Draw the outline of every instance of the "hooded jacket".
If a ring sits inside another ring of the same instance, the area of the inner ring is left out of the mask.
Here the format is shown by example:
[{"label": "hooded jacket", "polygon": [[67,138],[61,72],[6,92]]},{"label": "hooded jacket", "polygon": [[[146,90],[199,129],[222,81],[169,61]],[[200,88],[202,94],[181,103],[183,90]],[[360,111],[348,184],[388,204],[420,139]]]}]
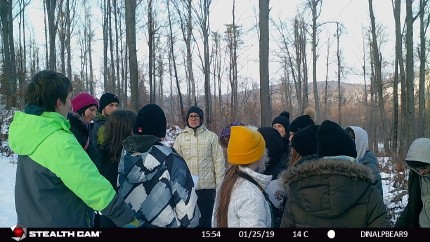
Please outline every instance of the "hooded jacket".
[{"label": "hooded jacket", "polygon": [[375,179],[374,185],[379,191],[382,197],[383,195],[383,191],[381,177],[377,158],[374,153],[369,150],[368,139],[368,135],[366,131],[360,127],[356,126],[349,126],[354,131],[356,148],[357,154],[356,160],[360,163],[370,168],[371,169]]},{"label": "hooded jacket", "polygon": [[123,142],[123,149],[126,151],[122,154],[118,168],[119,174],[118,178],[119,188],[118,193],[124,197],[125,201],[131,205],[143,227],[162,227],[173,228],[196,227],[199,223],[200,213],[197,203],[197,198],[191,174],[184,160],[170,147],[165,146],[160,143],[161,141],[158,137],[150,135],[133,135],[126,138]]},{"label": "hooded jacket", "polygon": [[326,157],[314,162],[307,162],[291,168],[287,172],[280,174],[288,191],[288,197],[281,223],[281,227],[333,227],[366,228],[391,227],[386,214],[386,208],[382,198],[376,188],[372,186],[373,178],[372,172],[367,167],[355,162],[354,158],[343,156],[338,156],[334,157]]},{"label": "hooded jacket", "polygon": [[132,212],[123,201],[115,192],[110,183],[102,176],[98,172],[96,167],[80,145],[70,130],[70,124],[59,112],[44,112],[36,107],[24,113],[16,111],[9,130],[9,141],[11,149],[18,154],[18,159],[15,190],[15,201],[18,223],[23,227],[92,227],[92,209],[99,211],[108,216],[119,226],[123,226],[132,220],[133,216]]}]

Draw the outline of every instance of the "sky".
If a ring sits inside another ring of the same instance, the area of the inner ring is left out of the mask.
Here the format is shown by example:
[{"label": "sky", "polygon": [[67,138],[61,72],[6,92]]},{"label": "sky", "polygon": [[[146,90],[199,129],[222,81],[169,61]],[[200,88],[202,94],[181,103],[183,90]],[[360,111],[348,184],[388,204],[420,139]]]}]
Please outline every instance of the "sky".
[{"label": "sky", "polygon": [[[344,57],[345,65],[354,67],[354,72],[361,72],[361,67],[363,64],[363,31],[362,29],[369,26],[368,4],[368,0],[323,0],[322,3],[321,15],[318,19],[318,23],[327,23],[336,21],[342,23],[346,30],[341,37],[340,42],[341,47]],[[275,21],[280,20],[292,19],[298,11],[302,11],[303,7],[303,0],[270,0],[270,15]],[[232,0],[213,0],[211,14],[214,16],[211,20],[212,30],[222,29],[225,23],[232,23]],[[236,0],[236,16],[238,25],[243,24],[245,29],[250,27],[256,23],[256,13],[258,13],[258,1],[254,0]],[[376,23],[382,25],[386,33],[394,33],[394,20],[391,8],[391,0],[375,0],[373,4]],[[326,45],[324,42],[328,34],[327,30],[329,30],[331,36],[335,30],[335,24],[321,24],[319,57],[317,63],[317,80],[324,80],[326,71],[325,60]],[[255,31],[251,31],[245,41],[255,43],[244,51],[253,65],[248,65],[243,72],[253,77],[258,79],[258,37]],[[395,42],[393,38],[387,35],[386,43],[381,47],[381,51],[387,59],[393,58],[392,51]],[[270,67],[271,78],[278,79],[279,67],[275,64],[278,60],[271,54],[269,58],[272,64]],[[271,22],[268,27],[271,28],[270,37],[270,48],[276,46],[279,39]],[[355,83],[363,83],[363,77],[356,73],[351,73],[345,79],[346,82]],[[311,58],[309,55],[308,60],[309,69],[311,67]],[[333,46],[331,55],[335,55]],[[333,40],[334,36],[329,37]]]},{"label": "sky", "polygon": [[[342,35],[340,44],[344,57],[345,65],[352,68],[343,81],[351,83],[364,83],[361,74],[361,68],[363,64],[362,29],[368,26],[368,0],[323,0],[321,15],[318,20],[321,23],[338,21],[344,25],[347,31]],[[238,25],[242,25],[246,33],[243,37],[244,43],[243,49],[239,51],[239,77],[244,81],[251,83],[259,83],[258,44],[257,30],[253,29],[258,19],[258,0],[236,0],[236,21]],[[385,60],[390,61],[393,57],[394,40],[390,33],[394,33],[391,0],[375,0],[373,4],[377,23],[383,25],[387,36],[387,42],[380,48]],[[210,15],[211,31],[218,31],[222,34],[225,30],[225,24],[232,23],[232,0],[212,0]],[[299,9],[303,9],[303,0],[270,0],[270,15],[275,21],[280,19],[284,20],[291,19],[295,16]],[[42,0],[33,0],[28,8],[29,27],[41,46],[44,42]],[[317,70],[317,80],[324,80],[326,71],[325,62],[325,56],[326,48],[324,42],[329,32],[325,31],[330,29],[330,35],[334,33],[334,24],[324,24],[321,28],[321,40]],[[102,80],[100,71],[102,64],[102,49],[100,21],[94,21],[93,25],[96,30],[96,39],[93,52],[95,73],[99,80]],[[270,59],[270,83],[277,84],[282,74],[281,68],[278,64],[279,60],[271,54]],[[146,31],[138,28],[138,53],[143,53],[147,49],[145,37]],[[270,24],[271,31],[270,35],[270,48],[274,48],[279,40],[272,24]],[[196,80],[203,80],[198,66],[200,62],[196,54],[194,61]],[[100,15],[100,8],[94,5],[92,13],[96,16]],[[334,64],[330,72],[331,80],[336,77]],[[197,81],[197,89],[203,92],[203,82]],[[75,44],[75,57],[79,56],[79,47]],[[309,68],[312,68],[310,55],[308,61]],[[332,63],[334,63],[334,45],[331,55],[333,55]],[[141,54],[140,61],[146,56]],[[79,66],[74,67],[76,73]],[[227,80],[226,73],[223,79]],[[145,15],[139,17],[146,19]],[[196,33],[196,39],[200,38]],[[79,63],[78,59],[73,63]],[[226,80],[224,85],[228,86]],[[334,39],[334,35],[329,38]],[[195,26],[197,32],[198,26]]]},{"label": "sky", "polygon": [[[14,200],[14,191],[16,172],[16,164],[17,156],[5,157],[4,155],[0,155],[0,228],[4,227],[8,228],[16,225],[16,214]],[[382,181],[384,193],[384,201],[388,209],[398,215],[407,202],[407,195],[403,196],[398,202],[394,202],[393,198],[394,198],[405,190],[393,188],[393,174],[381,172]],[[378,158],[378,159],[383,170],[389,170],[390,162],[385,158]],[[170,140],[166,140],[166,144],[168,144]],[[396,220],[392,219],[393,223]]]}]

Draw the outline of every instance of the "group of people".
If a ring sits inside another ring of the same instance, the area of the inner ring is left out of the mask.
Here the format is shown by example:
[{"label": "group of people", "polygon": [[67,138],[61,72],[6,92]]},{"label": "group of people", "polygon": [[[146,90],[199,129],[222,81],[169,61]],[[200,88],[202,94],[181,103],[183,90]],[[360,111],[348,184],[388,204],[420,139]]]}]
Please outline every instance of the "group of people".
[{"label": "group of people", "polygon": [[[290,123],[290,115],[286,110],[273,119],[271,127],[257,127],[238,122],[227,125],[218,135],[204,126],[204,111],[196,106],[189,107],[185,118],[186,126],[176,138],[172,148],[163,144],[167,123],[164,111],[156,104],[146,104],[137,112],[119,108],[120,102],[116,95],[106,92],[98,100],[88,93],[82,92],[72,97],[72,82],[61,73],[47,70],[35,73],[25,91],[25,110],[16,112],[9,129],[9,145],[18,156],[15,190],[15,200],[18,224],[24,227],[121,227],[212,228],[251,227],[280,228],[289,227],[391,227],[384,202],[381,178],[376,156],[369,149],[367,132],[359,126],[342,127],[329,119],[317,125],[315,109],[309,107]],[[430,227],[430,138],[419,138],[412,143],[405,160],[410,170],[408,204],[397,221],[395,227]]]}]

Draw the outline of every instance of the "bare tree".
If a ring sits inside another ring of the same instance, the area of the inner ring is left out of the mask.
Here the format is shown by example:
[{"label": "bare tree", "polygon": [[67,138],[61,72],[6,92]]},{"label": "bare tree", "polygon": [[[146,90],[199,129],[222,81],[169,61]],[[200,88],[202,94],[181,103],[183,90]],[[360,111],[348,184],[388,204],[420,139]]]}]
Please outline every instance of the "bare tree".
[{"label": "bare tree", "polygon": [[393,7],[393,11],[395,23],[395,33],[396,37],[395,48],[395,59],[393,87],[393,118],[392,133],[393,131],[392,140],[392,150],[394,153],[398,152],[398,148],[399,116],[399,107],[398,86],[400,77],[399,76],[399,67],[402,56],[402,37],[400,20],[401,6],[401,0],[394,0]]},{"label": "bare tree", "polygon": [[419,55],[419,95],[418,100],[419,98],[418,117],[418,122],[417,137],[425,137],[424,132],[426,129],[425,124],[425,112],[424,114],[425,106],[425,79],[426,57],[426,35],[427,31],[430,21],[430,13],[427,13],[427,16],[425,16],[426,12],[426,8],[428,8],[428,0],[420,0],[419,14],[420,42],[418,53]]},{"label": "bare tree", "polygon": [[173,34],[171,17],[170,4],[170,0],[166,0],[168,12],[168,16],[169,26],[170,36],[169,41],[170,39],[170,56],[169,61],[171,59],[174,72],[175,81],[178,94],[179,103],[179,107],[181,116],[179,117],[185,117],[184,110],[183,98],[182,96],[178,74],[176,62],[176,57],[174,51],[174,38]]},{"label": "bare tree", "polygon": [[26,26],[27,28],[26,21],[26,16],[25,12],[26,6],[31,2],[24,0],[19,0],[18,3],[19,10],[18,17],[19,15],[18,22],[18,52],[16,55],[16,60],[15,60],[17,68],[16,72],[18,84],[17,88],[16,99],[17,99],[16,106],[21,109],[23,104],[22,100],[24,100],[23,95],[24,84],[26,79],[27,72],[27,55]]},{"label": "bare tree", "polygon": [[212,58],[211,62],[213,66],[212,70],[214,83],[215,83],[217,87],[218,88],[213,90],[215,91],[213,92],[218,91],[218,98],[217,103],[213,103],[216,105],[219,119],[220,119],[221,123],[225,123],[227,122],[226,117],[227,119],[226,115],[222,115],[223,111],[222,98],[222,88],[221,90],[222,82],[222,65],[221,42],[221,34],[217,32],[212,32]]},{"label": "bare tree", "polygon": [[108,47],[109,43],[108,38],[108,30],[109,26],[108,24],[110,16],[109,17],[110,0],[106,0],[108,1],[103,1],[101,8],[102,8],[102,15],[103,21],[102,25],[103,31],[103,83],[104,91],[107,92],[111,92],[108,77],[109,77],[108,60]]},{"label": "bare tree", "polygon": [[379,111],[381,119],[382,132],[383,136],[383,140],[385,152],[389,152],[390,149],[388,139],[389,138],[388,134],[389,134],[386,123],[386,118],[383,93],[382,74],[382,69],[381,58],[377,38],[375,22],[375,19],[373,11],[373,0],[369,0],[369,11],[371,23],[372,45],[372,57],[374,61],[375,65],[375,78],[377,90],[378,101]]},{"label": "bare tree", "polygon": [[193,29],[193,25],[192,4],[192,0],[181,0],[181,5],[176,1],[173,2],[175,6],[178,16],[180,23],[182,34],[183,39],[186,46],[185,61],[186,65],[185,66],[185,70],[187,85],[189,91],[188,100],[188,105],[197,105],[196,87],[194,77],[193,67],[192,52],[192,45],[193,37],[192,39]]},{"label": "bare tree", "polygon": [[408,148],[416,136],[415,121],[416,120],[415,115],[414,89],[414,71],[413,48],[413,24],[412,1],[406,1],[406,34],[405,38],[406,48],[406,67],[405,71],[406,75],[406,115],[405,119],[406,123],[405,129],[409,131],[406,134],[406,145]]},{"label": "bare tree", "polygon": [[3,47],[4,62],[3,63],[3,71],[4,75],[2,79],[2,90],[5,90],[6,98],[6,108],[15,107],[16,105],[17,76],[16,70],[14,39],[12,11],[12,0],[2,0],[0,3],[0,14],[2,31]]},{"label": "bare tree", "polygon": [[315,106],[315,110],[317,114],[320,114],[320,108],[318,92],[317,81],[317,58],[318,60],[317,50],[318,40],[317,42],[318,27],[317,20],[321,13],[322,0],[308,0],[307,4],[311,8],[312,14],[312,51],[313,81],[313,89]]},{"label": "bare tree", "polygon": [[202,64],[202,68],[204,76],[204,90],[205,110],[205,114],[206,126],[211,130],[212,116],[212,101],[210,79],[210,61],[209,44],[210,24],[209,17],[210,11],[210,7],[212,0],[204,0],[199,3],[199,10],[195,10],[202,37],[203,37],[203,57],[199,53],[200,60]]},{"label": "bare tree", "polygon": [[241,42],[240,40],[241,32],[241,26],[236,25],[235,8],[235,0],[233,1],[232,16],[232,24],[226,24],[227,29],[225,33],[226,35],[227,49],[229,57],[229,68],[228,66],[229,74],[229,80],[231,89],[230,102],[230,112],[232,120],[238,120],[238,62],[238,58],[237,51]]},{"label": "bare tree", "polygon": [[[58,27],[58,18],[56,19],[55,13],[57,5],[57,0],[46,0],[46,8],[48,19],[49,41],[49,69],[55,71],[56,69],[56,35]],[[59,6],[57,7],[61,10],[63,1],[61,0]]]},{"label": "bare tree", "polygon": [[269,67],[268,63],[269,55],[269,0],[259,0],[259,22],[260,38],[259,45],[260,67],[260,95],[261,117],[261,126],[271,126],[272,115],[271,110],[271,106],[269,84]]},{"label": "bare tree", "polygon": [[330,54],[330,50],[332,42],[331,42],[329,37],[327,41],[326,60],[326,71],[325,80],[324,99],[324,111],[322,115],[320,115],[324,118],[321,120],[326,120],[328,116],[328,109],[327,111],[328,105],[328,81],[330,61],[329,60]]},{"label": "bare tree", "polygon": [[152,0],[148,0],[148,13],[147,17],[148,27],[148,65],[149,87],[149,102],[151,103],[155,103],[155,87],[154,72],[155,52],[154,48],[155,34],[154,20],[153,9],[153,2]]},{"label": "bare tree", "polygon": [[126,1],[125,7],[126,27],[126,40],[128,48],[129,63],[130,75],[131,97],[131,105],[134,110],[139,110],[140,108],[139,96],[138,73],[137,59],[136,48],[136,18],[135,14],[136,6],[136,1]]},{"label": "bare tree", "polygon": [[336,50],[337,62],[337,73],[338,93],[338,123],[341,124],[342,124],[342,114],[341,110],[342,106],[342,99],[341,80],[341,76],[343,71],[342,60],[341,52],[339,43],[340,41],[340,37],[342,33],[342,30],[340,24],[336,22],[336,34],[337,46]]}]

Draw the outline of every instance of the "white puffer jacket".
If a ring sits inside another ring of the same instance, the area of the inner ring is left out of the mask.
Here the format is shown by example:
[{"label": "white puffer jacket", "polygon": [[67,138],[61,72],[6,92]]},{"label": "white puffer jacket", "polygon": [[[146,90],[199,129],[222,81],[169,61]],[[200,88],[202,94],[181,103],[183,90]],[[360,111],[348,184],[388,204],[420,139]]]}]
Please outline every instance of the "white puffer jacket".
[{"label": "white puffer jacket", "polygon": [[[228,228],[242,228],[255,227],[270,228],[272,224],[272,220],[270,206],[263,194],[257,186],[249,181],[239,177],[233,189],[228,210]],[[245,167],[239,166],[240,170],[248,174],[258,182],[262,188],[266,188],[269,183],[270,183],[272,176],[258,173],[249,168]],[[212,225],[215,229],[217,225],[213,215],[218,207],[218,200],[216,197],[214,211],[212,217]],[[218,190],[217,195],[218,197]]]}]

